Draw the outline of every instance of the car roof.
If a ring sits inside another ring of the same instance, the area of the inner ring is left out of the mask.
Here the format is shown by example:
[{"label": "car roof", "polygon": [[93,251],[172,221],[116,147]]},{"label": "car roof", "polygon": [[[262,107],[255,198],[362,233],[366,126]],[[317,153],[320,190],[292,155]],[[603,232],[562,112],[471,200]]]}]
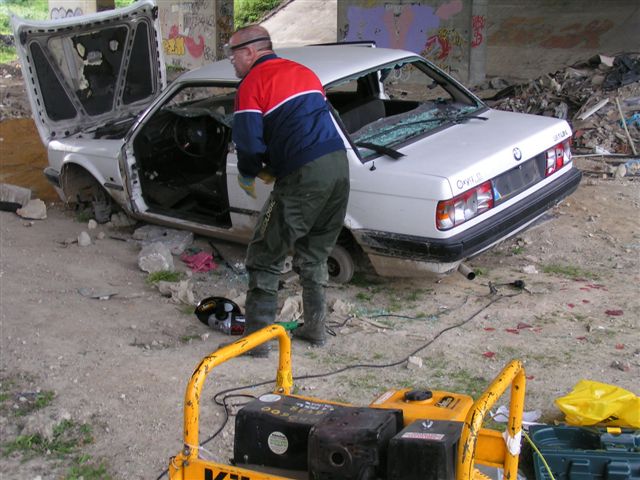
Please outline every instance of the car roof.
[{"label": "car roof", "polygon": [[[275,53],[280,57],[292,60],[306,66],[315,72],[323,85],[327,85],[358,72],[374,69],[381,65],[409,58],[419,58],[415,53],[403,50],[380,48],[373,48],[368,46],[346,45],[323,45],[276,49]],[[238,82],[229,59],[224,59],[185,73],[180,77],[180,81],[197,81],[218,80],[232,82]]]}]

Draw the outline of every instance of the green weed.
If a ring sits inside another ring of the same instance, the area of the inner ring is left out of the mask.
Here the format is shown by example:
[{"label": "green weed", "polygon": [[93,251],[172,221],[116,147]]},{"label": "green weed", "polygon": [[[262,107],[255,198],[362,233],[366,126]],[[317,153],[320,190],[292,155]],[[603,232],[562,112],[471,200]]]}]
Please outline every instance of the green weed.
[{"label": "green weed", "polygon": [[112,477],[108,474],[106,466],[102,462],[98,463],[88,455],[82,455],[74,459],[74,463],[65,477],[64,480],[110,480]]},{"label": "green weed", "polygon": [[519,255],[523,253],[524,251],[524,247],[518,246],[517,246],[512,249],[512,254],[515,255]]},{"label": "green weed", "polygon": [[551,264],[543,266],[543,272],[556,275],[567,277],[575,280],[580,279],[597,279],[598,275],[592,272],[587,271],[575,266],[571,266],[555,264]]},{"label": "green weed", "polygon": [[196,334],[192,335],[184,335],[180,337],[180,342],[184,344],[190,343],[194,340],[196,340],[200,338],[200,335],[194,335]]},{"label": "green weed", "polygon": [[48,439],[43,437],[39,434],[27,435],[18,436],[13,440],[4,444],[3,448],[5,455],[15,452],[19,452],[27,458],[47,454],[48,451],[61,457],[74,452],[81,446],[89,444],[93,442],[93,437],[91,431],[91,427],[85,424],[81,424],[68,420],[64,420],[54,428],[52,438]]},{"label": "green weed", "polygon": [[362,292],[358,292],[356,295],[356,299],[363,302],[369,302],[373,299],[373,295],[368,293]]},{"label": "green weed", "polygon": [[279,6],[282,0],[234,0],[234,23],[236,28],[238,28],[259,21],[265,14]]},{"label": "green weed", "polygon": [[177,282],[182,279],[182,275],[180,272],[166,270],[150,273],[145,281],[147,284],[152,285],[157,283],[161,281],[173,282]]},{"label": "green weed", "polygon": [[16,399],[15,405],[17,405],[17,408],[11,408],[7,405],[3,406],[2,410],[7,411],[11,410],[15,416],[19,417],[28,415],[33,412],[44,408],[50,404],[56,395],[51,391],[43,391],[41,392],[27,392],[23,393],[17,392],[10,392],[3,393],[2,402],[8,401],[12,398]]},{"label": "green weed", "polygon": [[6,0],[0,3],[0,33],[5,35],[13,33],[10,22],[10,15],[14,14],[20,17],[36,20],[45,20],[48,16],[48,0]]},{"label": "green weed", "polygon": [[89,209],[83,209],[85,210],[80,210],[76,212],[75,220],[79,223],[86,223],[93,218],[93,212]]},{"label": "green weed", "polygon": [[481,267],[477,267],[473,269],[477,277],[482,276],[487,274],[487,269]]}]

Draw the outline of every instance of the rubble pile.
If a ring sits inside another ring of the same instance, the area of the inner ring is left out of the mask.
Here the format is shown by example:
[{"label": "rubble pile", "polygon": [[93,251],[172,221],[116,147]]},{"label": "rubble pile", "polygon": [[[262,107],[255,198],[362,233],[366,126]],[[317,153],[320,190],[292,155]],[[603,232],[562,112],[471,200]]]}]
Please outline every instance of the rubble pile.
[{"label": "rubble pile", "polygon": [[[577,153],[592,153],[605,155],[618,154],[637,156],[640,145],[640,55],[622,54],[614,58],[601,55],[551,74],[547,74],[523,84],[506,86],[490,97],[484,99],[489,106],[497,109],[550,116],[565,119],[569,122],[574,133],[573,150]],[[480,90],[507,84],[500,79],[492,79],[479,87]]]}]

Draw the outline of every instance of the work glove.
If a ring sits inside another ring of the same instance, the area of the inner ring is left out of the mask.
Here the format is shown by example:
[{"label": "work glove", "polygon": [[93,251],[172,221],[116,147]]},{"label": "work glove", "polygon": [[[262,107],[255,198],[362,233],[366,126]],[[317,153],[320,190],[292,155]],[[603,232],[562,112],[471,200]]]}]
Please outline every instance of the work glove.
[{"label": "work glove", "polygon": [[262,169],[257,175],[266,185],[273,183],[275,181],[275,177],[268,171],[266,169]]},{"label": "work glove", "polygon": [[237,177],[239,186],[244,190],[246,194],[253,198],[257,198],[255,190],[255,177],[250,177],[244,176],[239,173]]}]

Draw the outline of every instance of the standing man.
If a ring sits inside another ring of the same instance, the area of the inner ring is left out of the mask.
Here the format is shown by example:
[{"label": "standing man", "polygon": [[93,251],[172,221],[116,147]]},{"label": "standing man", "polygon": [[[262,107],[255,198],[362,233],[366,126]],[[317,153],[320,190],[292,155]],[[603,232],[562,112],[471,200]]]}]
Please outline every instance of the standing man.
[{"label": "standing man", "polygon": [[[277,310],[277,295],[280,273],[287,255],[293,253],[293,268],[300,276],[303,292],[304,326],[293,331],[295,337],[319,347],[326,342],[325,326],[326,306],[324,289],[328,278],[327,261],[343,225],[349,193],[349,172],[345,146],[331,115],[322,85],[316,75],[303,65],[278,57],[273,51],[269,32],[260,26],[253,25],[235,31],[224,50],[241,81],[236,97],[233,125],[233,140],[236,146],[240,185],[247,194],[255,198],[255,178],[259,177],[268,184],[275,179],[274,188],[259,217],[246,257],[246,266],[249,276],[245,310],[246,334],[252,333],[274,322]],[[255,357],[266,357],[269,353],[269,344],[263,344],[249,352]]]}]

